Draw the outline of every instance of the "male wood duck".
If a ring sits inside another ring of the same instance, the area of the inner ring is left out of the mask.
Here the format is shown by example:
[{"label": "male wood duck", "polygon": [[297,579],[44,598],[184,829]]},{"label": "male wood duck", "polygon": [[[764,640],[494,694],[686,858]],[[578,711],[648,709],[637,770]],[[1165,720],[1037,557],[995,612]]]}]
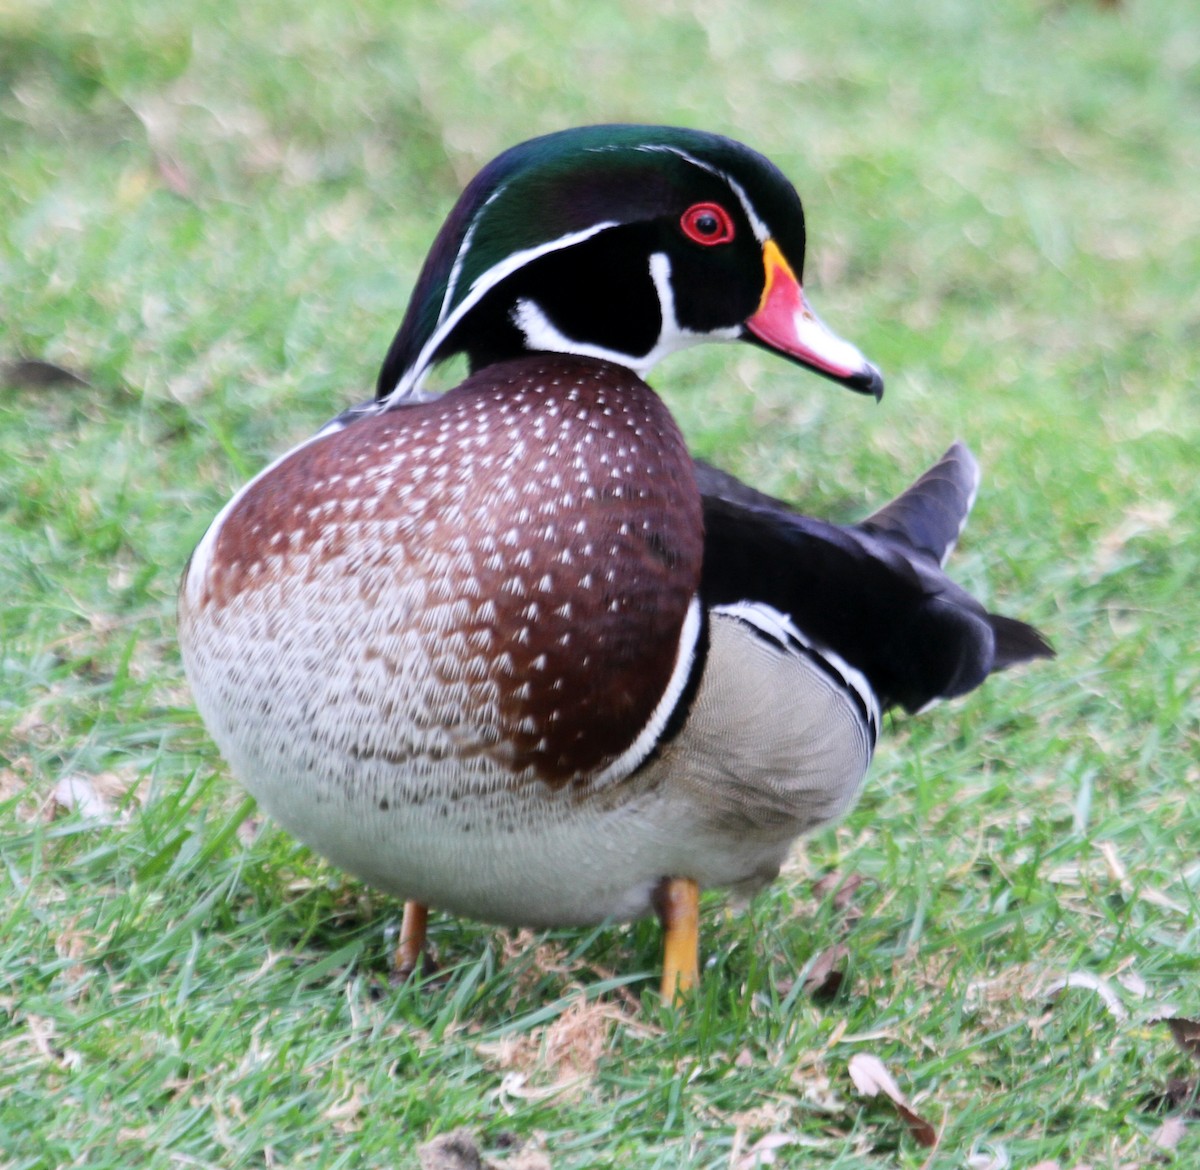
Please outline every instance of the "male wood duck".
[{"label": "male wood duck", "polygon": [[[1052,652],[1031,626],[989,613],[940,571],[976,492],[977,467],[960,444],[896,500],[856,527],[816,521],[690,458],[674,419],[642,378],[662,356],[706,340],[748,340],[861,392],[881,394],[880,372],[813,315],[800,285],[806,231],[799,196],[773,164],[743,145],[709,133],[649,126],[597,126],[547,135],[504,152],[469,184],[436,240],[383,366],[375,401],[351,409],[262,471],[223,508],[192,555],[181,585],[179,621],[185,666],[202,716],[236,775],[278,821],[321,854],[369,883],[407,899],[399,957],[404,968],[419,960],[428,906],[497,923],[547,927],[658,914],[665,927],[663,994],[670,998],[697,980],[699,890],[719,886],[748,894],[774,879],[796,835],[840,816],[855,799],[871,757],[882,711],[895,704],[911,711],[978,686],[991,671]],[[464,353],[471,376],[439,397],[421,390],[431,366]]]}]

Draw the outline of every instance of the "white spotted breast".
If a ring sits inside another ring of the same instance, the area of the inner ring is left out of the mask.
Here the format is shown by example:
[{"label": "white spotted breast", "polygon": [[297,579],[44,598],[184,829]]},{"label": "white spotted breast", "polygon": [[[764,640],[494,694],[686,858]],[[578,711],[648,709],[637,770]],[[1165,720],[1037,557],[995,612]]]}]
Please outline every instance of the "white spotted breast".
[{"label": "white spotted breast", "polygon": [[554,355],[492,365],[441,398],[372,415],[294,450],[248,486],[220,516],[190,564],[181,590],[180,627],[185,661],[201,713],[243,782],[256,792],[256,776],[279,756],[301,784],[352,787],[386,763],[399,788],[382,800],[426,800],[429,784],[519,785],[533,781],[586,794],[591,783],[634,745],[678,673],[681,636],[694,609],[704,543],[699,498],[684,442],[661,400],[629,370],[600,360]]}]

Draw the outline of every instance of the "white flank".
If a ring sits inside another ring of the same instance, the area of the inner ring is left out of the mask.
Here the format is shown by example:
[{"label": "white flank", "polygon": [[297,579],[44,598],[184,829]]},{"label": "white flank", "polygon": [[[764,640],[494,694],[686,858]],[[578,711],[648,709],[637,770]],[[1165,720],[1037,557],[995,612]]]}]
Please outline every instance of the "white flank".
[{"label": "white flank", "polygon": [[827,663],[840,674],[847,685],[859,695],[871,717],[874,731],[878,731],[881,717],[878,700],[867,678],[835,652],[804,635],[789,616],[762,602],[743,601],[712,608],[714,614],[725,614],[741,619],[780,643],[785,649],[789,638],[799,643]]}]

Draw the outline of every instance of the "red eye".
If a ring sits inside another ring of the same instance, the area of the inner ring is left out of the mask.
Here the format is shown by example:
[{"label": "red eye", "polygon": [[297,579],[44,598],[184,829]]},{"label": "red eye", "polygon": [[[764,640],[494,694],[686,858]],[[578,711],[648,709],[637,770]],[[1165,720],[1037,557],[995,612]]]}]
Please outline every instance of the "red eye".
[{"label": "red eye", "polygon": [[702,245],[711,246],[726,243],[734,239],[735,231],[733,221],[726,210],[716,203],[697,203],[686,210],[681,218],[680,224],[683,231],[691,240]]}]

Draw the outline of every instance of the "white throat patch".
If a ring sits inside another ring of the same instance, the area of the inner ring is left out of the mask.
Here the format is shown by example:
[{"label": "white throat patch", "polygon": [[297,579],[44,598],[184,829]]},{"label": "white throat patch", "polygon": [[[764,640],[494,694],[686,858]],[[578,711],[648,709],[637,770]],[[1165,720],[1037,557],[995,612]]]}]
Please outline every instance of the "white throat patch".
[{"label": "white throat patch", "polygon": [[551,322],[542,307],[530,298],[520,298],[512,313],[512,322],[521,332],[529,349],[593,357],[611,361],[630,369],[644,379],[658,361],[670,354],[705,341],[730,341],[739,339],[740,330],[736,325],[706,333],[694,332],[680,325],[677,318],[670,260],[664,252],[655,252],[649,258],[649,271],[659,301],[662,324],[657,342],[644,354],[630,354],[568,337]]}]

